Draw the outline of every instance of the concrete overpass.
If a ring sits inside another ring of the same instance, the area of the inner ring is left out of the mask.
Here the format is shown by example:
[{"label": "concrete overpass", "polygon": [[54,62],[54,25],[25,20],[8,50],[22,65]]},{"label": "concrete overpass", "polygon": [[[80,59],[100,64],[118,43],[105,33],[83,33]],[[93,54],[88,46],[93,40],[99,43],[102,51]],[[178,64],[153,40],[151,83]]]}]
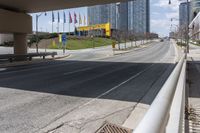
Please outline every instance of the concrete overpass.
[{"label": "concrete overpass", "polygon": [[27,52],[27,48],[26,37],[28,33],[32,33],[32,17],[27,13],[33,13],[45,11],[55,10],[62,9],[79,7],[86,6],[90,6],[94,5],[110,3],[117,2],[125,2],[129,0],[13,0],[1,0],[0,3],[0,19],[1,17],[0,26],[0,33],[13,33],[14,35],[14,54],[26,54]]}]

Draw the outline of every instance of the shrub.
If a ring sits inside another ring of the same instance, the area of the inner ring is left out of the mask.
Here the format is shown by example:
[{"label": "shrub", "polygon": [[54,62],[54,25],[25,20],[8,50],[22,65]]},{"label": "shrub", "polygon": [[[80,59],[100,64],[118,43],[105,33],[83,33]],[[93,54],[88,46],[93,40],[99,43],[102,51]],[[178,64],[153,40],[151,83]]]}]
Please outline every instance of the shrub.
[{"label": "shrub", "polygon": [[182,47],[186,47],[187,45],[187,44],[182,42],[181,44],[181,42],[177,42],[177,45]]}]

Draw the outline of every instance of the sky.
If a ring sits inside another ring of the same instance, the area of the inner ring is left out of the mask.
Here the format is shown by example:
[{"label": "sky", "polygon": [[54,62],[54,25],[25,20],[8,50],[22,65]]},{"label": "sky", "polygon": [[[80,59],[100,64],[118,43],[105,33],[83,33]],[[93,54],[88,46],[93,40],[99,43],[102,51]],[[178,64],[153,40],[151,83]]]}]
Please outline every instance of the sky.
[{"label": "sky", "polygon": [[[178,19],[179,17],[179,4],[178,0],[171,0],[172,4],[170,5],[168,4],[168,0],[150,0],[150,20],[151,28],[150,26],[151,32],[157,33],[161,36],[168,36],[169,32],[175,28],[175,27],[170,28],[171,24],[175,25],[179,23],[177,22],[179,21],[175,20],[172,22],[170,21],[172,17]],[[79,15],[79,13],[82,17],[85,16],[86,16],[87,19],[87,7],[83,7],[81,8],[66,9],[64,10],[67,16],[67,20],[66,18],[67,23],[64,26],[64,31],[66,32],[74,30],[74,24],[70,24],[69,26],[69,20],[68,15],[70,11],[71,14],[73,19],[74,13],[74,11],[77,15],[77,20]],[[39,19],[38,31],[48,32],[52,32],[52,12],[47,12],[47,16],[44,15],[44,12]],[[58,10],[58,11],[54,11],[55,21],[53,25],[53,30],[55,33],[58,29],[57,16],[57,12],[59,11],[60,17],[59,31],[62,32],[63,30],[63,10]],[[41,13],[35,13],[35,14],[31,14],[33,18],[33,30],[35,31],[36,23],[35,25],[36,18],[36,14],[40,14]],[[76,26],[79,26],[77,23]],[[82,26],[84,25],[79,25]]]},{"label": "sky", "polygon": [[[179,4],[180,4],[178,0],[171,0],[171,5],[169,5],[169,1],[167,0],[150,0],[151,2],[151,14],[150,20],[151,26],[151,32],[153,32],[157,33],[161,36],[168,36],[170,31],[175,29],[172,28],[175,28],[175,25],[178,25],[179,22],[176,20],[179,19]],[[174,18],[172,22],[171,22],[171,18]],[[174,27],[171,27],[171,23],[173,26]]]}]

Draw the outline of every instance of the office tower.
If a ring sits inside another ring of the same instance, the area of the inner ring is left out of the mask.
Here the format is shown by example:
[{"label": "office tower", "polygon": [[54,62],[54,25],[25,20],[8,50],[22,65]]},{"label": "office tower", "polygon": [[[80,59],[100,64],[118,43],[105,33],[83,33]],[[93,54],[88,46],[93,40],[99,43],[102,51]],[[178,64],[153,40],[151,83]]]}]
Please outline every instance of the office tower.
[{"label": "office tower", "polygon": [[[179,27],[182,27],[183,28],[187,26],[188,22],[189,19],[190,21],[190,18],[188,18],[188,7],[187,2],[184,2],[180,4],[179,7]],[[190,4],[189,6],[189,13],[190,11]]]},{"label": "office tower", "polygon": [[150,5],[149,0],[137,0],[133,1],[129,1],[128,4],[128,29],[133,31],[137,33],[143,33],[150,32]]},{"label": "office tower", "polygon": [[150,9],[149,0],[133,0],[135,1],[123,2],[115,3],[103,5],[100,5],[88,7],[88,13],[89,21],[90,21],[89,25],[105,23],[110,22],[111,24],[111,29],[116,29],[126,31],[128,30],[131,31],[138,33],[143,33],[150,32]]}]

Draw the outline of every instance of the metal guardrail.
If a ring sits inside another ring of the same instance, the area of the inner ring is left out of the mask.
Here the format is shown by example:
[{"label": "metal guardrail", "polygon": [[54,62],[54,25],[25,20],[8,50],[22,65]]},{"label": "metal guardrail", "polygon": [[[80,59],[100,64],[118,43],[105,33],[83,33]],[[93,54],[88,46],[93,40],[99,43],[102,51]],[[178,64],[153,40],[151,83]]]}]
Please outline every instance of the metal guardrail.
[{"label": "metal guardrail", "polygon": [[149,109],[142,120],[133,132],[134,133],[180,133],[184,127],[184,122],[183,124],[184,119],[185,101],[185,87],[186,63],[185,56],[181,58],[181,59],[167,80],[160,91],[151,105]]}]

